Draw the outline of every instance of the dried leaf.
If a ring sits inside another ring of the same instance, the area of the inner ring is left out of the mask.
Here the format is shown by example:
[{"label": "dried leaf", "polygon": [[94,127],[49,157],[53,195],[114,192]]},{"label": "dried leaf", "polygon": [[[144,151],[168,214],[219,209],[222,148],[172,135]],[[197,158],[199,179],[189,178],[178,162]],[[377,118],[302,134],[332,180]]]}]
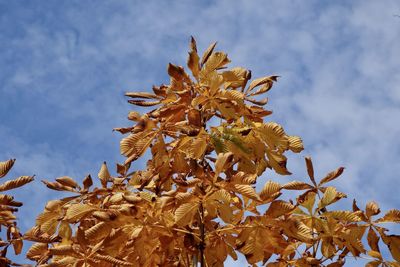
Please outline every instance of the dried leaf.
[{"label": "dried leaf", "polygon": [[329,173],[320,181],[319,186],[320,186],[335,179],[340,176],[343,172],[344,171],[344,167],[339,167],[338,169]]},{"label": "dried leaf", "polygon": [[260,78],[259,78],[252,81],[249,86],[247,90],[246,91],[246,95],[249,91],[250,92],[256,87],[262,85],[264,85],[261,89],[250,95],[256,95],[264,93],[268,91],[272,88],[273,82],[277,81],[277,78],[280,76],[268,76]]},{"label": "dried leaf", "polygon": [[313,187],[307,183],[298,181],[293,181],[283,185],[282,188],[289,190],[303,190],[312,189]]},{"label": "dried leaf", "polygon": [[312,162],[311,157],[305,157],[306,164],[307,168],[307,170],[309,177],[314,185],[316,186],[317,185],[314,177],[314,171]]},{"label": "dried leaf", "polygon": [[192,36],[191,38],[191,48],[189,52],[189,56],[187,62],[187,64],[189,68],[192,72],[193,76],[197,79],[198,79],[200,68],[199,61],[199,57],[197,53],[197,47],[195,39]]},{"label": "dried leaf", "polygon": [[0,162],[0,178],[1,178],[7,175],[7,174],[14,164],[15,160],[16,159],[11,159],[9,160],[8,160],[4,162]]},{"label": "dried leaf", "polygon": [[106,162],[103,162],[103,163],[99,172],[98,175],[99,178],[104,189],[105,188],[107,187],[107,182],[111,180],[111,176],[109,172],[107,167]]},{"label": "dried leaf", "polygon": [[209,46],[204,53],[201,59],[201,66],[203,66],[205,64],[212,53],[217,43],[218,42],[215,42]]},{"label": "dried leaf", "polygon": [[185,203],[178,207],[175,212],[175,223],[179,226],[185,226],[189,224],[193,217],[196,213],[198,209],[199,205],[197,202],[188,202],[190,203]]},{"label": "dried leaf", "polygon": [[0,184],[0,192],[9,190],[17,188],[22,186],[33,181],[35,177],[31,176],[22,176],[18,178],[13,180],[10,180],[2,184]]},{"label": "dried leaf", "polygon": [[68,220],[73,222],[79,220],[83,217],[92,212],[96,210],[96,208],[92,206],[91,205],[78,203],[79,204],[74,204],[70,206],[67,210],[65,217],[64,216],[65,220]]}]

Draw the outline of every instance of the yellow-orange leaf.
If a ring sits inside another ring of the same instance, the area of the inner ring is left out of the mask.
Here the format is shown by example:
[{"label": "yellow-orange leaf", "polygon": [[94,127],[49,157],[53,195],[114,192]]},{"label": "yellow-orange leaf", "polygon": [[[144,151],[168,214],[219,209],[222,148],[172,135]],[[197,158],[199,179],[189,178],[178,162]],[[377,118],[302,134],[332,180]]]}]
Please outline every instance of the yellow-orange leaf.
[{"label": "yellow-orange leaf", "polygon": [[86,204],[78,203],[79,204],[74,204],[72,205],[68,208],[65,216],[64,219],[71,221],[75,221],[79,220],[83,217],[92,212],[96,210],[96,208],[90,205]]},{"label": "yellow-orange leaf", "polygon": [[378,222],[400,222],[400,210],[396,209],[391,209],[381,218],[376,221]]},{"label": "yellow-orange leaf", "polygon": [[313,188],[312,186],[304,182],[297,181],[294,181],[287,183],[282,186],[282,188],[289,190],[304,190]]},{"label": "yellow-orange leaf", "polygon": [[339,167],[338,169],[329,173],[320,181],[319,186],[320,186],[326,183],[335,179],[340,176],[343,172],[344,171],[344,167]]},{"label": "yellow-orange leaf", "polygon": [[8,181],[2,184],[0,184],[0,192],[9,190],[17,188],[22,186],[33,181],[34,180],[33,176],[22,176],[18,178],[13,180]]},{"label": "yellow-orange leaf", "polygon": [[260,197],[262,200],[266,200],[270,198],[275,198],[273,197],[280,196],[276,194],[279,193],[281,188],[281,186],[279,183],[269,180],[264,186],[261,192],[260,193]]},{"label": "yellow-orange leaf", "polygon": [[99,178],[103,187],[106,188],[107,186],[107,182],[111,180],[111,176],[109,172],[107,167],[106,162],[103,162],[103,163],[99,172],[98,175]]},{"label": "yellow-orange leaf", "polygon": [[4,162],[0,162],[0,178],[4,177],[9,171],[12,167],[14,165],[15,159],[12,159],[8,160]]},{"label": "yellow-orange leaf", "polygon": [[234,184],[235,191],[243,195],[244,196],[254,200],[261,201],[260,197],[258,195],[253,187],[249,185],[243,184],[236,184],[235,186]]},{"label": "yellow-orange leaf", "polygon": [[175,214],[175,222],[178,226],[182,226],[182,227],[190,224],[190,223],[197,211],[199,206],[199,202],[189,202],[191,203],[187,203],[183,204],[176,209]]}]

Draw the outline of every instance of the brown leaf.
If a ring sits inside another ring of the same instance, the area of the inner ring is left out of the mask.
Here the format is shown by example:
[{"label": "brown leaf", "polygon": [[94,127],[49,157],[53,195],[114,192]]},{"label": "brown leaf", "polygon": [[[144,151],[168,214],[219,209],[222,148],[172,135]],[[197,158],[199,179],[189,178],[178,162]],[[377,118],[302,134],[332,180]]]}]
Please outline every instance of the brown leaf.
[{"label": "brown leaf", "polygon": [[217,159],[215,163],[215,173],[214,178],[215,182],[220,173],[225,171],[229,166],[231,166],[233,158],[233,154],[232,152],[228,152],[226,153],[219,153]]},{"label": "brown leaf", "polygon": [[12,180],[10,180],[2,184],[0,184],[0,192],[9,190],[17,188],[22,186],[33,181],[35,177],[31,176],[20,176],[19,178]]},{"label": "brown leaf", "polygon": [[260,193],[260,197],[262,200],[273,199],[279,196],[280,195],[279,193],[281,189],[281,185],[279,183],[269,180],[264,186],[261,192]]},{"label": "brown leaf", "polygon": [[200,69],[199,61],[199,57],[197,53],[197,47],[195,39],[192,37],[191,36],[191,41],[189,55],[187,62],[187,64],[189,68],[192,72],[193,76],[197,79],[198,79],[198,77]]},{"label": "brown leaf", "polygon": [[380,209],[377,203],[372,201],[370,202],[368,202],[366,206],[366,215],[369,219],[372,216],[376,215],[380,213]]},{"label": "brown leaf", "polygon": [[264,93],[268,91],[272,88],[273,82],[277,81],[277,78],[280,76],[265,76],[267,77],[263,77],[253,80],[250,84],[247,90],[246,91],[246,95],[249,91],[250,92],[256,87],[262,85],[264,85],[261,89],[250,95],[256,95]]},{"label": "brown leaf", "polygon": [[71,177],[65,176],[61,176],[63,177],[56,178],[56,181],[63,185],[70,187],[75,188],[79,187],[76,181],[74,181]]},{"label": "brown leaf", "polygon": [[160,99],[160,97],[156,95],[144,92],[128,92],[124,94],[126,95],[124,96],[127,96],[133,98],[137,98],[154,99]]},{"label": "brown leaf", "polygon": [[368,232],[367,239],[369,245],[371,249],[371,250],[379,252],[380,251],[378,243],[379,242],[379,238],[378,236],[372,228],[370,227]]},{"label": "brown leaf", "polygon": [[293,181],[283,185],[282,188],[289,190],[302,190],[310,189],[314,188],[310,185],[304,182],[297,181]]},{"label": "brown leaf", "polygon": [[96,210],[96,208],[90,205],[86,204],[78,203],[79,204],[74,204],[70,206],[67,210],[65,217],[64,216],[65,220],[72,221],[72,222],[80,220],[83,217],[92,212]]},{"label": "brown leaf", "polygon": [[175,223],[179,226],[185,226],[189,224],[198,210],[199,204],[198,202],[188,202],[190,203],[185,203],[178,207],[175,212]]},{"label": "brown leaf", "polygon": [[267,98],[261,99],[263,100],[259,100],[249,97],[247,97],[244,99],[256,105],[262,106],[266,104],[267,104],[269,99]]},{"label": "brown leaf", "polygon": [[91,177],[91,175],[87,175],[84,179],[83,182],[84,190],[88,190],[90,187],[91,186],[93,185],[93,181]]},{"label": "brown leaf", "polygon": [[99,178],[104,189],[105,188],[107,187],[107,182],[111,180],[111,176],[109,172],[107,167],[106,162],[103,162],[103,163],[99,172],[98,175]]},{"label": "brown leaf", "polygon": [[129,103],[134,105],[146,107],[149,106],[153,106],[157,105],[161,103],[161,101],[157,100],[159,101],[152,101],[136,100],[128,100]]},{"label": "brown leaf", "polygon": [[289,144],[289,148],[292,152],[296,153],[300,153],[304,148],[303,143],[301,138],[297,136],[289,136],[288,138]]},{"label": "brown leaf", "polygon": [[320,181],[319,186],[320,186],[335,179],[340,176],[343,172],[344,171],[344,167],[339,167],[338,169],[329,173]]},{"label": "brown leaf", "polygon": [[168,66],[167,71],[168,69],[168,74],[173,78],[178,81],[180,81],[186,79],[185,75],[186,75],[185,71],[184,71],[183,67],[175,65],[171,63],[169,63]]},{"label": "brown leaf", "polygon": [[312,162],[311,157],[305,157],[305,158],[307,169],[308,174],[312,182],[315,186],[317,185],[314,177],[314,171]]},{"label": "brown leaf", "polygon": [[4,177],[10,170],[14,164],[15,160],[16,159],[12,159],[8,160],[4,162],[0,162],[0,178]]},{"label": "brown leaf", "polygon": [[189,124],[197,127],[201,127],[202,126],[201,117],[201,112],[199,110],[195,109],[190,109],[188,112],[188,120]]},{"label": "brown leaf", "polygon": [[259,201],[261,201],[260,197],[257,194],[255,190],[252,186],[243,184],[235,184],[234,187],[236,192],[237,192],[248,198]]},{"label": "brown leaf", "polygon": [[381,218],[376,221],[378,222],[400,222],[400,210],[396,209],[391,209]]},{"label": "brown leaf", "polygon": [[204,53],[201,59],[201,66],[203,66],[205,64],[212,53],[217,43],[218,42],[215,42],[209,46]]},{"label": "brown leaf", "polygon": [[267,216],[275,218],[285,214],[289,213],[295,209],[296,207],[292,204],[288,202],[281,200],[276,200],[272,202],[269,207],[265,214]]}]

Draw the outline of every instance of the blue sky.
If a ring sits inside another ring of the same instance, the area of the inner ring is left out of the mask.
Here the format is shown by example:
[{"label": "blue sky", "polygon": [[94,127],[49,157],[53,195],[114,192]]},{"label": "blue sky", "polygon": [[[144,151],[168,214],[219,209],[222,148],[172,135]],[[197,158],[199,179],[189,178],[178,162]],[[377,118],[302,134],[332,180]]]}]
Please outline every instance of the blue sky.
[{"label": "blue sky", "polygon": [[186,61],[189,37],[195,36],[200,50],[204,50],[211,42],[218,41],[218,48],[227,52],[232,61],[231,66],[242,66],[252,70],[253,77],[275,74],[282,76],[271,92],[269,106],[275,113],[270,119],[281,123],[289,134],[302,136],[306,150],[299,155],[290,156],[288,165],[294,177],[281,177],[269,172],[264,176],[283,182],[292,179],[303,180],[305,176],[303,156],[312,155],[317,174],[321,176],[339,166],[346,166],[346,172],[336,185],[350,196],[346,203],[349,208],[352,198],[357,198],[363,207],[368,200],[377,200],[383,210],[400,207],[399,189],[400,157],[400,18],[393,15],[400,14],[400,1],[372,1],[162,1],[21,1],[0,0],[0,159],[17,158],[17,163],[8,177],[34,173],[37,177],[34,183],[20,190],[15,190],[14,195],[26,203],[20,210],[19,228],[26,231],[34,222],[34,215],[42,211],[46,201],[60,196],[42,186],[39,180],[68,175],[80,180],[88,173],[96,174],[104,160],[111,164],[122,161],[119,151],[120,134],[110,131],[115,127],[128,126],[127,114],[131,107],[123,96],[124,91],[149,91],[152,85],[167,83],[166,67],[168,62],[184,65]]}]

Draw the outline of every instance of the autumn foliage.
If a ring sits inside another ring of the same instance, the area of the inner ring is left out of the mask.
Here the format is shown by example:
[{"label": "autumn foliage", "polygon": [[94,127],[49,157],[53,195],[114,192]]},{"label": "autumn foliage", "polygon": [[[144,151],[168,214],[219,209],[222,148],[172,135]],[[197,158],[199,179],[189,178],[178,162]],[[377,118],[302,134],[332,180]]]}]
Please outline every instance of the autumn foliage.
[{"label": "autumn foliage", "polygon": [[[343,266],[348,256],[369,258],[368,266],[400,266],[400,235],[389,235],[382,223],[400,223],[400,210],[393,209],[380,216],[380,209],[375,202],[367,203],[365,209],[360,209],[354,200],[352,210],[334,210],[331,205],[347,196],[328,184],[339,177],[345,168],[340,167],[320,179],[315,177],[311,158],[305,158],[309,180],[284,183],[263,178],[264,172],[274,172],[281,175],[289,175],[285,153],[300,153],[303,149],[302,140],[296,136],[288,135],[279,124],[264,120],[272,112],[263,108],[268,100],[262,96],[269,91],[278,77],[268,76],[251,80],[251,71],[238,67],[227,70],[226,66],[230,61],[224,52],[214,52],[215,42],[199,57],[194,39],[192,37],[187,65],[191,72],[191,76],[180,66],[168,64],[169,85],[153,86],[153,93],[127,92],[128,103],[143,107],[151,107],[147,113],[129,112],[128,119],[134,122],[132,126],[114,129],[125,135],[119,144],[126,161],[116,166],[116,173],[111,174],[104,162],[98,174],[99,186],[95,187],[91,175],[86,177],[79,183],[69,177],[60,177],[52,181],[42,181],[49,189],[72,192],[70,197],[49,201],[44,210],[36,219],[36,225],[22,237],[35,242],[25,256],[42,266],[222,266],[229,256],[236,260],[242,253],[250,265],[281,266]],[[17,254],[21,251],[22,240],[14,221],[13,207],[22,205],[7,195],[0,195],[0,222],[7,230],[7,237],[0,245],[3,250],[0,261],[11,264],[6,258],[7,247],[12,244]],[[32,181],[31,176],[0,184],[0,192]],[[135,162],[148,152],[152,154],[144,170],[135,169]],[[8,161],[0,164],[0,177],[7,173],[15,161]],[[387,247],[393,259],[383,259],[380,247]],[[288,191],[293,200],[284,195]],[[255,183],[262,186],[256,191]]]}]

